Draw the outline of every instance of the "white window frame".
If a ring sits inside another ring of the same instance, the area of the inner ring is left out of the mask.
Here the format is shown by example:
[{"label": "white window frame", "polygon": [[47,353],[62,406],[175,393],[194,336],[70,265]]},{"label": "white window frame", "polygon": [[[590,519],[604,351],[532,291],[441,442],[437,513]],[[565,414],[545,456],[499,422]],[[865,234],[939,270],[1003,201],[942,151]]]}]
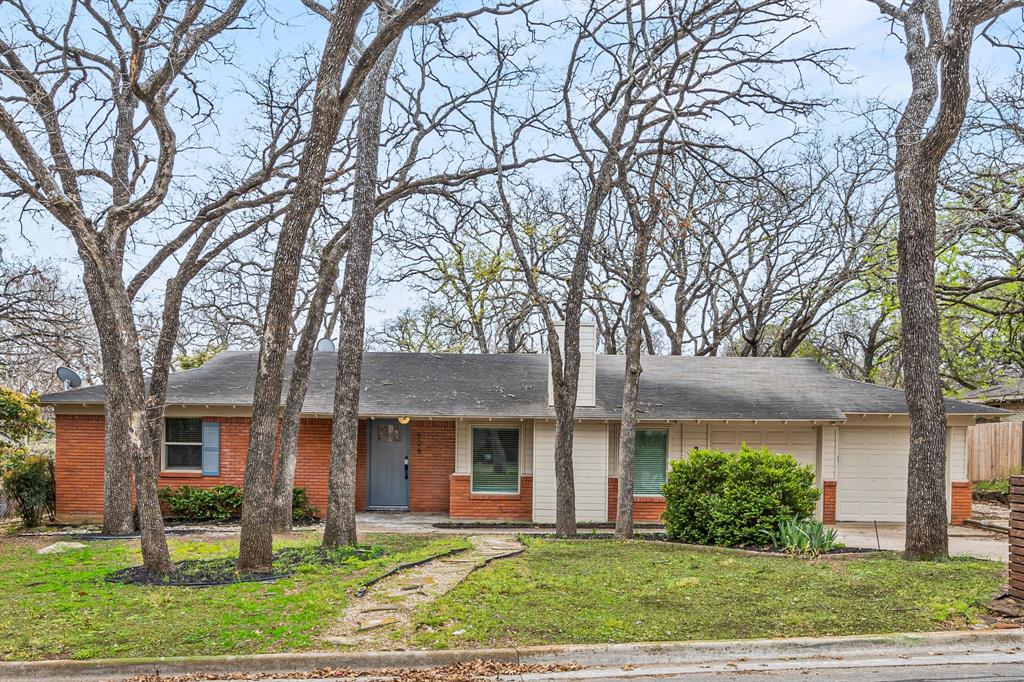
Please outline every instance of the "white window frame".
[{"label": "white window frame", "polygon": [[[175,416],[167,417],[166,415],[161,423],[162,430],[161,437],[162,445],[161,450],[162,454],[161,471],[173,473],[202,473],[202,423],[203,419],[200,417],[179,417]],[[170,442],[166,441],[166,422],[168,418],[177,419],[196,419],[200,421],[200,440],[198,443],[192,442]],[[200,454],[201,452],[200,465],[198,468],[173,467],[168,467],[168,458],[167,445],[200,445]]]},{"label": "white window frame", "polygon": [[[496,496],[517,496],[521,494],[523,438],[523,430],[520,424],[485,423],[487,424],[474,424],[470,425],[468,452],[470,475],[470,495]],[[475,491],[474,486],[474,433],[476,429],[497,429],[514,430],[518,431],[516,491],[507,491]]]},{"label": "white window frame", "polygon": [[660,498],[664,497],[662,493],[655,493],[637,494],[635,491],[635,482],[636,478],[635,473],[635,433],[641,431],[664,432],[666,437],[665,444],[665,464],[663,473],[664,477],[664,482],[667,483],[668,472],[670,463],[671,428],[659,427],[647,427],[639,424],[635,427],[634,436],[634,470],[633,474],[634,488],[634,498],[652,498],[656,497]]}]

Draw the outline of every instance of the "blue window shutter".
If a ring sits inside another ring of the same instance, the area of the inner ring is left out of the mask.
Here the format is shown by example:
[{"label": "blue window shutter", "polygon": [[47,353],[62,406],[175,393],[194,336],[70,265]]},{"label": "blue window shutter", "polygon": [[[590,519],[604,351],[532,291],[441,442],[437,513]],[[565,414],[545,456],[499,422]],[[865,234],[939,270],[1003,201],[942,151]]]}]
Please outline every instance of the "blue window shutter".
[{"label": "blue window shutter", "polygon": [[220,445],[220,423],[217,421],[208,421],[204,420],[202,423],[202,474],[205,476],[219,476]]}]

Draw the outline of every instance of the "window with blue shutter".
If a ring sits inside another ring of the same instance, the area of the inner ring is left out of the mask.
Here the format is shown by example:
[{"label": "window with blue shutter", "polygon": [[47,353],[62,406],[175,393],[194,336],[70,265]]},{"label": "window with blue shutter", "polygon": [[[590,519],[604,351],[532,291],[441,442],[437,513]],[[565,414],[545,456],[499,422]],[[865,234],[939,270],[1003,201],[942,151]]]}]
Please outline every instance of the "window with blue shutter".
[{"label": "window with blue shutter", "polygon": [[220,422],[216,421],[202,421],[202,472],[204,476],[219,476],[220,439]]},{"label": "window with blue shutter", "polygon": [[165,448],[165,456],[164,469],[169,470],[198,470],[202,467],[203,451],[203,423],[201,419],[195,418],[166,418],[164,434]]},{"label": "window with blue shutter", "polygon": [[520,432],[518,428],[486,427],[474,427],[472,431],[472,466],[471,491],[477,493],[519,493],[519,442]]},{"label": "window with blue shutter", "polygon": [[637,430],[635,437],[635,450],[633,466],[633,496],[642,496],[661,495],[663,486],[666,480],[667,432],[659,430]]}]

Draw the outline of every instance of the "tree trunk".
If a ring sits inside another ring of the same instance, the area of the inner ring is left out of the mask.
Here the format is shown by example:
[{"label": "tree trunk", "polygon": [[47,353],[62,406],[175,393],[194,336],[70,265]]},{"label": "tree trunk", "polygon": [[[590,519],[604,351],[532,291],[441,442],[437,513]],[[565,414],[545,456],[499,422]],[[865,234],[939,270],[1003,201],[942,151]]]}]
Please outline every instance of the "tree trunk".
[{"label": "tree trunk", "polygon": [[637,417],[638,392],[642,370],[641,359],[648,283],[647,256],[651,233],[650,226],[646,223],[634,222],[636,234],[630,275],[625,347],[626,358],[623,391],[623,403],[619,445],[618,495],[615,534],[616,539],[631,539],[633,535],[633,471]]},{"label": "tree trunk", "polygon": [[355,508],[357,474],[358,415],[365,319],[365,305],[367,281],[372,251],[382,113],[388,76],[398,45],[397,38],[387,49],[365,81],[358,98],[360,109],[357,124],[357,145],[350,238],[341,295],[342,319],[339,343],[328,484],[328,503],[323,542],[325,548],[357,543]]},{"label": "tree trunk", "polygon": [[267,302],[264,332],[260,349],[253,403],[249,446],[245,471],[238,569],[246,572],[269,571],[272,562],[273,508],[272,504],[274,453],[281,403],[284,367],[299,269],[310,225],[320,202],[326,168],[344,114],[339,97],[340,82],[364,3],[339,3],[332,20],[318,70],[309,131],[298,169],[298,177],[280,232]]},{"label": "tree trunk", "polygon": [[325,253],[316,290],[311,300],[303,330],[294,357],[290,383],[282,420],[278,462],[274,487],[273,504],[274,508],[273,531],[278,532],[292,531],[293,511],[292,504],[302,406],[308,389],[311,365],[320,327],[324,317],[327,300],[334,289],[339,271],[338,252]]}]

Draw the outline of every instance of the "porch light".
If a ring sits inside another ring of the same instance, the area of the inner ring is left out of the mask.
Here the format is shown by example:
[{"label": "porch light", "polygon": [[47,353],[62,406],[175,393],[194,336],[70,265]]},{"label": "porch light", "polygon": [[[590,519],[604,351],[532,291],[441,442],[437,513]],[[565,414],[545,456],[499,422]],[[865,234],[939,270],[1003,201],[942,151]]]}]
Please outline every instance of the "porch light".
[{"label": "porch light", "polygon": [[398,418],[398,422],[403,425],[407,425],[410,421],[410,417],[406,416]]}]

